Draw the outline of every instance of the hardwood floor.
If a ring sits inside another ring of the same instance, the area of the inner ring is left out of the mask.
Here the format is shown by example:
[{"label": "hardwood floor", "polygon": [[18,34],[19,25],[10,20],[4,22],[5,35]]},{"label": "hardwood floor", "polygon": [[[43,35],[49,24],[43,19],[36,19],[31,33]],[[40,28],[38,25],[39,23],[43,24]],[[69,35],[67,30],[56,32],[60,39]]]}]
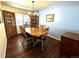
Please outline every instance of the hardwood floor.
[{"label": "hardwood floor", "polygon": [[24,48],[21,41],[23,38],[22,39],[21,35],[17,35],[16,37],[9,39],[8,40],[7,50],[6,54],[6,58],[55,58],[59,57],[60,53],[59,49],[60,45],[59,41],[55,39],[48,37],[46,45],[44,45],[44,51],[41,51],[41,46],[39,42],[35,47],[32,47],[32,45],[33,45],[31,41],[30,40],[26,49]]}]

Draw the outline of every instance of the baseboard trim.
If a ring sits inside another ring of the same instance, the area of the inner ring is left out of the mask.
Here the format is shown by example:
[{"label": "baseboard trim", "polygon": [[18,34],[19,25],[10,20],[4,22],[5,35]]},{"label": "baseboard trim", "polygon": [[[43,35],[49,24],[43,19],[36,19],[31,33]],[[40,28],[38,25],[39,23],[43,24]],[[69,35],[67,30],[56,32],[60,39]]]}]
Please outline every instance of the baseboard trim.
[{"label": "baseboard trim", "polygon": [[50,35],[48,35],[48,36],[57,40],[61,41],[62,40],[58,38]]}]

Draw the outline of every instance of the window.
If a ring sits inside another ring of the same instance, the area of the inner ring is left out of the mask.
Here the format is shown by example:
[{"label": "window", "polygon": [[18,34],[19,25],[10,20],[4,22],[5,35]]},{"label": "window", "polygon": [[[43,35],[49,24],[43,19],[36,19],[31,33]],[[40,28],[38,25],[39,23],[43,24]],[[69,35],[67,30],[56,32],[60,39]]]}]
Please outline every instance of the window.
[{"label": "window", "polygon": [[30,17],[28,15],[24,15],[24,24],[29,25],[30,25]]},{"label": "window", "polygon": [[30,24],[30,19],[29,15],[22,14],[18,13],[15,13],[16,21],[17,33],[17,34],[21,33],[20,30],[19,26],[22,25],[26,25],[26,26]]},{"label": "window", "polygon": [[30,18],[29,15],[21,14],[17,13],[15,14],[16,20],[16,26],[19,26],[24,24],[28,24],[29,26],[30,22]]},{"label": "window", "polygon": [[23,25],[23,20],[22,15],[24,14],[20,14],[16,13],[15,15],[16,19],[16,26]]}]

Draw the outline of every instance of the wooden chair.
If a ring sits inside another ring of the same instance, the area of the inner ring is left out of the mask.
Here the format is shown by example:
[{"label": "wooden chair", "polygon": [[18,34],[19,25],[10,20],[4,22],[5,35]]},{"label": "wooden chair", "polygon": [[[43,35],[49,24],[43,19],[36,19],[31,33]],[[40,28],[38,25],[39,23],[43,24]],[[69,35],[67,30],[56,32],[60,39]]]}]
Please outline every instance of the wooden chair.
[{"label": "wooden chair", "polygon": [[40,38],[42,44],[42,48],[41,48],[43,52],[44,47],[44,43],[45,44],[47,39],[48,33],[49,28],[45,28],[41,36],[41,40]]},{"label": "wooden chair", "polygon": [[44,48],[44,42],[46,42],[48,33],[49,28],[45,28],[45,30],[44,28],[40,37],[37,37],[37,41],[36,44],[39,42],[41,42],[41,48],[43,52]]},{"label": "wooden chair", "polygon": [[26,41],[32,41],[33,38],[30,36],[31,37],[27,37],[29,36],[27,32],[26,34],[25,28],[24,28],[20,26],[21,33],[24,38],[22,41],[23,46],[26,48],[28,42]]}]

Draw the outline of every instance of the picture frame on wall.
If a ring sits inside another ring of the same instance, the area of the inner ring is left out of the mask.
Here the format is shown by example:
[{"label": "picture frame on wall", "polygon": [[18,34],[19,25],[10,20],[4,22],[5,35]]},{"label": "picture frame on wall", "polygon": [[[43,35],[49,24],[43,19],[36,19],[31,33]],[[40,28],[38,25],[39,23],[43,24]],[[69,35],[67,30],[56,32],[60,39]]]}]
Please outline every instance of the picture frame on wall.
[{"label": "picture frame on wall", "polygon": [[0,23],[2,23],[2,13],[0,9]]},{"label": "picture frame on wall", "polygon": [[2,22],[0,18],[0,24]]},{"label": "picture frame on wall", "polygon": [[2,17],[0,15],[0,23],[2,23]]},{"label": "picture frame on wall", "polygon": [[54,20],[54,14],[49,14],[47,15],[46,16],[46,21],[49,22],[53,22]]}]

